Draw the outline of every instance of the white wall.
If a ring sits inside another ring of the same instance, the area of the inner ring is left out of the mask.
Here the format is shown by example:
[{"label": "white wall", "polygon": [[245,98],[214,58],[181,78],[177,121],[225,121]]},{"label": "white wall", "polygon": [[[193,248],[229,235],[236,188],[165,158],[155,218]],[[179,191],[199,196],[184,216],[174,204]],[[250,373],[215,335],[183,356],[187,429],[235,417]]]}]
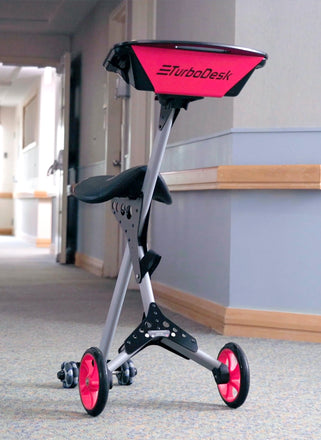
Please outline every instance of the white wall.
[{"label": "white wall", "polygon": [[320,25],[321,9],[321,2],[317,0],[236,0],[235,43],[259,49],[267,52],[269,56],[266,66],[260,71],[255,72],[249,83],[235,101],[233,127],[315,127],[320,126],[321,116],[321,84],[320,80],[321,60],[319,55],[321,31]]},{"label": "white wall", "polygon": [[[33,243],[48,242],[51,238],[51,228],[52,214],[50,198],[38,199],[37,192],[50,194],[55,194],[57,190],[54,176],[47,176],[47,170],[54,160],[55,156],[55,112],[57,79],[55,69],[47,68],[41,74],[25,92],[25,96],[21,102],[14,110],[12,117],[15,135],[14,140],[14,165],[11,170],[11,175],[14,181],[13,190],[15,195],[14,204],[14,226],[15,234]],[[34,144],[23,148],[23,107],[36,95],[37,108],[36,115],[36,135]]]},{"label": "white wall", "polygon": [[321,67],[321,60],[319,55],[321,4],[319,0],[230,0],[226,1],[214,0],[157,0],[157,39],[177,39],[226,43],[262,50],[268,53],[269,58],[264,68],[255,72],[248,83],[237,98],[210,99],[191,104],[187,115],[179,118],[171,136],[170,142],[177,142],[187,139],[205,135],[232,128],[247,127],[261,128],[292,127],[316,127],[320,125],[321,105],[321,84],[319,80],[319,74]]},{"label": "white wall", "polygon": [[0,192],[12,192],[13,188],[13,179],[12,172],[14,164],[14,143],[15,129],[14,125],[15,115],[15,111],[14,107],[1,107],[0,111],[0,115],[2,128],[2,146],[0,143]]},{"label": "white wall", "polygon": [[157,39],[185,39],[228,43],[260,50],[267,52],[269,57],[265,67],[256,71],[238,97],[234,98],[213,99],[209,98],[199,102],[191,103],[187,114],[179,117],[170,138],[170,144],[201,136],[205,136],[233,128],[261,128],[316,127],[320,126],[321,104],[321,84],[319,80],[321,60],[318,56],[320,36],[319,18],[321,14],[321,3],[317,0],[281,0],[249,0],[223,1],[203,0],[197,3],[193,0],[157,0]]},{"label": "white wall", "polygon": [[[0,133],[0,193],[8,193],[12,193],[13,187],[13,178],[12,174],[14,159],[14,123],[15,109],[12,107],[1,107],[0,111],[1,125],[2,127]],[[1,198],[1,194],[0,195],[0,229],[9,230],[13,225],[13,202],[12,198]]]},{"label": "white wall", "polygon": [[[53,178],[47,176],[47,171],[49,167],[53,162],[55,158],[55,115],[56,95],[57,79],[55,69],[48,67],[42,73],[26,91],[24,97],[19,105],[15,108],[15,119],[14,123],[15,139],[15,165],[13,170],[15,185],[14,190],[17,192],[25,192],[37,190],[45,191],[49,192],[53,191]],[[34,145],[23,148],[23,107],[34,97],[36,97],[37,107],[36,120],[36,139]]]},{"label": "white wall", "polygon": [[[156,38],[166,40],[186,40],[212,42],[230,44],[234,43],[235,0],[203,0],[199,1],[191,0],[157,0]],[[191,103],[187,113],[182,110],[181,114],[175,123],[169,142],[177,142],[210,134],[231,128],[233,119],[233,99],[229,98],[215,99],[207,98],[203,100]]]},{"label": "white wall", "polygon": [[24,148],[23,147],[23,108],[29,101],[35,97],[37,109],[36,114],[37,124],[39,120],[39,100],[40,78],[36,78],[33,84],[25,91],[25,95],[22,101],[16,108],[16,117],[15,126],[16,140],[15,138],[16,146],[16,160],[14,172],[14,179],[15,183],[14,190],[16,192],[26,192],[36,190],[38,171],[39,138],[39,129],[36,130],[36,137],[34,145]]}]

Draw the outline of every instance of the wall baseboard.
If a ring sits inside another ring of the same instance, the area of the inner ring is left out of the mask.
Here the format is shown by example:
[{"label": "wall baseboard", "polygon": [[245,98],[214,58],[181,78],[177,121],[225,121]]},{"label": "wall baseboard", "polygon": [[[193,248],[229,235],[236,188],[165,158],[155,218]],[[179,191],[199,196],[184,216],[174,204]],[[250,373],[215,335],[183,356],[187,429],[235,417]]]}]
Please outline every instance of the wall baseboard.
[{"label": "wall baseboard", "polygon": [[155,296],[158,303],[197,322],[213,329],[222,334],[224,333],[225,307],[216,303],[197,297],[189,293],[183,292],[158,282],[153,281],[152,284]]},{"label": "wall baseboard", "polygon": [[13,228],[0,228],[0,235],[13,235]]},{"label": "wall baseboard", "polygon": [[258,310],[240,309],[226,307],[213,302],[173,288],[158,282],[153,282],[153,287],[158,303],[195,321],[213,329],[224,336],[235,336],[265,338],[311,342],[321,342],[321,315],[279,312]]},{"label": "wall baseboard", "polygon": [[49,238],[37,238],[36,241],[36,246],[42,248],[50,248],[51,244],[51,239]]},{"label": "wall baseboard", "polygon": [[97,276],[102,277],[103,275],[103,261],[94,257],[89,256],[78,252],[76,252],[75,259],[75,265]]}]

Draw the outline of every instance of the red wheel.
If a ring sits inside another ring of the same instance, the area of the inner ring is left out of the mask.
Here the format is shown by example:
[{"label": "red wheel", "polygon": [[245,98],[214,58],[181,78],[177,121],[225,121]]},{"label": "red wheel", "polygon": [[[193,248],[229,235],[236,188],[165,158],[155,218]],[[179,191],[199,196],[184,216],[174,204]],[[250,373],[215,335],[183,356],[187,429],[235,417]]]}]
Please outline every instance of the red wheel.
[{"label": "red wheel", "polygon": [[80,397],[83,405],[88,414],[95,416],[99,415],[103,410],[106,404],[108,396],[108,391],[109,389],[108,384],[106,363],[102,353],[98,348],[92,347],[85,352],[80,363],[79,376],[79,387]]},{"label": "red wheel", "polygon": [[235,343],[228,343],[219,351],[218,360],[228,366],[229,374],[229,381],[225,384],[219,384],[218,389],[221,396],[224,401],[229,407],[236,408],[242,405],[246,399],[248,394],[250,382],[250,372],[248,362],[245,354],[241,348]]}]

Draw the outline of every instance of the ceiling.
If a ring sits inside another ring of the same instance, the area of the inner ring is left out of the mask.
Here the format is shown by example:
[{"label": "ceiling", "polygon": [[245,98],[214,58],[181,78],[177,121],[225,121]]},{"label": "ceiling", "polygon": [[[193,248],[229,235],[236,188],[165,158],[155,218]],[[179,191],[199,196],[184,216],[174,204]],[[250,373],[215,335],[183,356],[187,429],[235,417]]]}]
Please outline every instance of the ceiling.
[{"label": "ceiling", "polygon": [[72,35],[86,16],[95,6],[99,0],[4,0],[0,0],[0,32],[19,32],[49,34],[63,34]]},{"label": "ceiling", "polygon": [[[74,34],[77,28],[98,2],[97,0],[0,0],[0,33],[26,33],[50,35],[56,34],[61,34],[70,36]],[[14,106],[18,104],[36,78],[42,73],[43,69],[32,67],[5,66],[0,63],[0,106]]]},{"label": "ceiling", "polygon": [[5,66],[0,64],[0,106],[17,106],[21,101],[24,97],[32,85],[36,80],[42,73],[44,69],[36,67],[9,66]]}]

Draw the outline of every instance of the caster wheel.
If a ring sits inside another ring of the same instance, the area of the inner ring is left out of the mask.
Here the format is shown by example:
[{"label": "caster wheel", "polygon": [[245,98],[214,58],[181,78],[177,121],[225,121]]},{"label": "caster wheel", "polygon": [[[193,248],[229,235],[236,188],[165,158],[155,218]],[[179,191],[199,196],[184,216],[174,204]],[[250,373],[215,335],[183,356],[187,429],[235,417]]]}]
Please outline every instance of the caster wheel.
[{"label": "caster wheel", "polygon": [[88,414],[92,416],[97,416],[102,412],[106,404],[108,396],[109,386],[108,373],[102,352],[97,347],[92,347],[85,352],[80,363],[79,376],[79,389],[81,401]]},{"label": "caster wheel", "polygon": [[133,379],[137,374],[137,370],[134,366],[133,362],[130,360],[126,362],[120,366],[117,370],[116,376],[118,380],[118,384],[121,385],[130,385],[133,383]]},{"label": "caster wheel", "polygon": [[77,386],[78,385],[79,367],[80,364],[72,361],[68,362],[63,362],[61,365],[61,370],[57,372],[57,377],[62,383],[64,388],[73,388]]},{"label": "caster wheel", "polygon": [[218,389],[221,397],[226,404],[227,405],[232,408],[236,408],[242,405],[245,401],[248,394],[250,382],[250,372],[248,362],[245,354],[241,348],[235,343],[227,343],[220,351],[218,355],[218,360],[228,366],[229,374],[229,381],[224,384],[218,384]]}]

